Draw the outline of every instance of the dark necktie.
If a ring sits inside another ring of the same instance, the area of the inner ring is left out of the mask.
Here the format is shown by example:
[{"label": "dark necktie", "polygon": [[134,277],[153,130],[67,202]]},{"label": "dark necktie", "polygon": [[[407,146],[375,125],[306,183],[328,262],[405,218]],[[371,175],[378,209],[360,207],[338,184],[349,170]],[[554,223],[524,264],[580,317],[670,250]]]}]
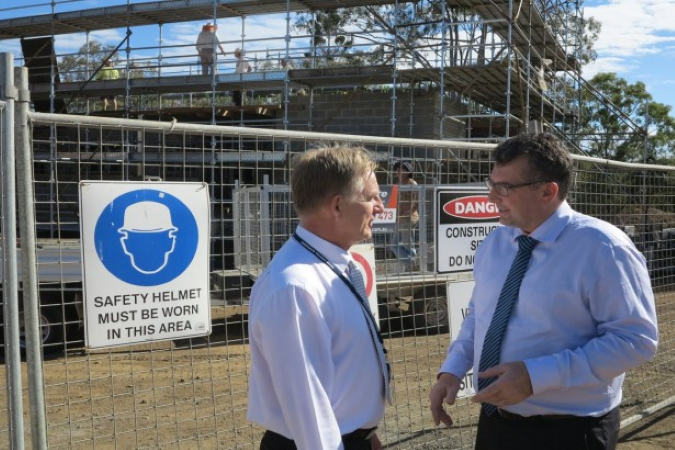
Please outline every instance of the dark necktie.
[{"label": "dark necktie", "polygon": [[368,304],[368,299],[362,275],[354,263],[351,260],[348,264],[348,273],[350,280],[361,297],[360,303],[365,317],[378,358],[384,382],[385,397],[390,405],[392,403],[389,385],[389,370],[387,365],[384,347],[381,336],[378,331],[372,313]]},{"label": "dark necktie", "polygon": [[[480,359],[479,370],[481,372],[499,364],[501,345],[513,307],[517,301],[522,280],[527,269],[532,251],[539,241],[521,234],[518,238],[519,250],[513,262],[501,291],[491,322],[487,331]],[[496,380],[496,376],[489,378],[482,378],[478,380],[478,389],[482,390]],[[482,407],[486,415],[491,415],[498,409],[493,405],[484,403]]]}]

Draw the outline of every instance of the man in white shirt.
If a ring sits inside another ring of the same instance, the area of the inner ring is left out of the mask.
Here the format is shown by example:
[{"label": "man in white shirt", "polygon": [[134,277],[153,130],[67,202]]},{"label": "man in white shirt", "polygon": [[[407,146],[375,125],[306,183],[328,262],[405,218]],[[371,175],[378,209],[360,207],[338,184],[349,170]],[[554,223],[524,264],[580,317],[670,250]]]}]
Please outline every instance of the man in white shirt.
[{"label": "man in white shirt", "polygon": [[[443,402],[453,405],[463,376],[474,365],[474,384],[480,388],[472,401],[482,404],[475,449],[614,449],[617,443],[620,423],[619,409],[625,372],[649,360],[655,354],[658,337],[653,293],[644,258],[625,234],[611,224],[573,211],[565,199],[573,177],[573,161],[564,145],[549,133],[514,137],[499,145],[493,152],[495,164],[487,184],[490,190],[489,197],[499,210],[501,226],[494,230],[477,249],[474,268],[475,285],[467,315],[457,338],[453,341],[430,394],[432,416],[436,424],[452,425],[452,420],[443,408]],[[513,276],[512,263],[521,255],[517,241],[531,241],[534,246],[529,260],[520,265],[520,277]],[[510,289],[512,300],[508,314],[502,307]],[[503,325],[500,345],[494,346],[499,323]],[[511,289],[514,278],[521,278],[520,286]]]},{"label": "man in white shirt", "polygon": [[276,254],[252,289],[249,311],[249,333],[252,365],[249,386],[248,419],[266,428],[260,449],[334,450],[381,449],[382,445],[374,431],[383,416],[388,378],[381,338],[374,328],[373,316],[350,286],[348,267],[354,262],[348,248],[360,241],[371,238],[374,216],[384,211],[375,174],[376,163],[367,151],[361,148],[331,147],[311,151],[295,156],[291,178],[293,205],[301,221],[296,232]]},{"label": "man in white shirt", "polygon": [[208,75],[216,72],[215,58],[217,53],[216,48],[220,49],[223,56],[225,56],[225,52],[216,33],[217,26],[207,22],[203,27],[197,38],[196,45],[202,68],[202,75]]},{"label": "man in white shirt", "polygon": [[[234,55],[236,59],[235,73],[240,74],[251,72],[252,68],[251,66],[245,58],[245,51],[239,48],[235,48]],[[238,106],[242,106],[245,95],[246,94],[244,90],[237,90],[233,92],[233,100],[234,104]]]}]

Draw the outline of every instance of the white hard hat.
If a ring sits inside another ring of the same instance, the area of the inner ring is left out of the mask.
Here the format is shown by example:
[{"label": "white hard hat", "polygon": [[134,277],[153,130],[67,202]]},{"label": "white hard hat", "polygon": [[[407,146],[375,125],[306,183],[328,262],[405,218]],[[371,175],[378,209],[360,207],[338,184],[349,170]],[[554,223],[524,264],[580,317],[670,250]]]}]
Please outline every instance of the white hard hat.
[{"label": "white hard hat", "polygon": [[172,223],[170,211],[168,207],[160,203],[149,201],[144,201],[131,205],[125,210],[124,219],[124,225],[118,230],[120,231],[145,233],[149,232],[170,231],[176,231],[177,229]]}]

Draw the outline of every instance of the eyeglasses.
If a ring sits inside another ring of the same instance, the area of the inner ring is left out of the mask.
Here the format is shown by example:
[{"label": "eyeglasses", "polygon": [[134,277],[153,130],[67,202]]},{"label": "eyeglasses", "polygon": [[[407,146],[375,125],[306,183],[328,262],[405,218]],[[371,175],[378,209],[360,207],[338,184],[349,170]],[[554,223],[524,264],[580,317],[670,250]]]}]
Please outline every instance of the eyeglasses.
[{"label": "eyeglasses", "polygon": [[509,195],[510,190],[519,188],[539,183],[546,183],[551,182],[546,180],[537,180],[523,183],[513,184],[492,181],[489,177],[485,180],[488,190],[493,190],[499,195],[505,197]]}]

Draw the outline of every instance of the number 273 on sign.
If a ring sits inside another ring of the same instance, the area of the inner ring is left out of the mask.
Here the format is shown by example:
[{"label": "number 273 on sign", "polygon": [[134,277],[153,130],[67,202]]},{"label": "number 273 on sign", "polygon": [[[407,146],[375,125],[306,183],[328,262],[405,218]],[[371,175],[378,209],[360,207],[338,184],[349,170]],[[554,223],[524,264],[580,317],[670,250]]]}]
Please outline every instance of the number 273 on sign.
[{"label": "number 273 on sign", "polygon": [[396,208],[385,208],[383,212],[375,215],[375,223],[395,223],[396,219]]}]

